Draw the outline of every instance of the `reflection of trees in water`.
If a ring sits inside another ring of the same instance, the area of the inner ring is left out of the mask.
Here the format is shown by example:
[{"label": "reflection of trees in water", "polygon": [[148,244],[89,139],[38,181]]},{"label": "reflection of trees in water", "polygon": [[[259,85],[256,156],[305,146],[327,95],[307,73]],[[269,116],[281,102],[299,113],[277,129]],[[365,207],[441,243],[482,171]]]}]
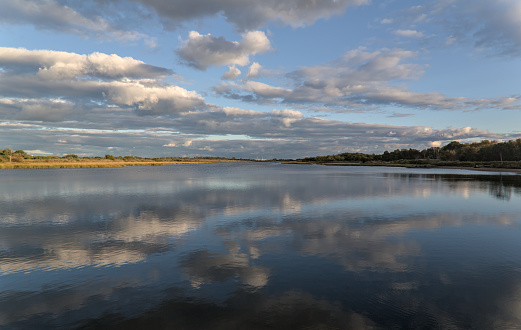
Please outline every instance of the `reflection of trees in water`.
[{"label": "reflection of trees in water", "polygon": [[499,182],[495,181],[490,182],[489,185],[489,194],[494,197],[498,199],[509,201],[511,198],[512,193],[513,189],[512,186],[507,185],[503,183],[503,178],[501,175],[500,178]]},{"label": "reflection of trees in water", "polygon": [[[437,268],[423,266],[425,250],[417,233],[434,232],[436,228],[483,224],[512,225],[516,218],[510,213],[479,215],[472,210],[448,211],[440,207],[409,211],[400,205],[397,213],[358,200],[378,197],[417,197],[416,193],[445,192],[452,189],[456,194],[477,191],[508,201],[513,194],[521,194],[521,176],[420,174],[402,174],[382,173],[367,175],[319,172],[319,175],[300,174],[289,179],[280,174],[266,175],[260,180],[248,177],[247,186],[234,176],[208,180],[180,181],[173,191],[171,181],[155,182],[142,194],[121,194],[117,191],[140,191],[142,184],[128,185],[99,195],[72,189],[69,195],[32,196],[11,205],[9,220],[0,220],[0,237],[4,250],[0,255],[0,272],[29,272],[37,268],[76,271],[92,266],[108,280],[72,284],[55,292],[52,288],[29,294],[23,282],[0,301],[0,324],[4,313],[4,325],[21,319],[29,323],[49,319],[48,328],[66,322],[76,315],[93,318],[91,327],[132,328],[363,328],[382,323],[387,328],[418,328],[422,326],[449,328],[452,315],[466,317],[476,310],[482,310],[483,290],[454,294],[455,289],[474,280],[473,288],[490,287],[494,292],[487,294],[488,310],[493,311],[497,301],[513,286],[500,274],[513,274],[510,270],[488,277],[482,275],[458,278],[456,272],[449,272],[444,283]],[[20,328],[42,327],[38,324],[20,323]],[[104,311],[115,313],[95,320]],[[394,310],[407,316],[397,320]],[[42,288],[48,287],[49,280],[43,279]],[[89,192],[98,190],[86,183]],[[205,296],[211,297],[200,301],[194,297]],[[479,325],[483,318],[469,325]],[[171,291],[179,287],[177,295]]]},{"label": "reflection of trees in water", "polygon": [[386,177],[399,178],[400,180],[408,182],[429,180],[449,183],[449,188],[456,190],[460,188],[463,182],[474,183],[476,188],[484,191],[488,191],[491,196],[498,199],[508,201],[512,198],[512,194],[521,195],[521,175],[469,175],[447,174],[423,174],[401,173],[397,174],[393,173],[383,175]]},{"label": "reflection of trees in water", "polygon": [[339,303],[315,297],[309,293],[293,290],[271,295],[255,294],[237,290],[223,304],[217,304],[207,301],[189,297],[175,296],[177,294],[174,290],[174,297],[161,303],[157,308],[131,318],[126,318],[122,315],[112,314],[88,322],[81,328],[127,329],[131,328],[172,329],[361,329],[359,330],[380,328],[367,317],[351,310],[347,310]]}]

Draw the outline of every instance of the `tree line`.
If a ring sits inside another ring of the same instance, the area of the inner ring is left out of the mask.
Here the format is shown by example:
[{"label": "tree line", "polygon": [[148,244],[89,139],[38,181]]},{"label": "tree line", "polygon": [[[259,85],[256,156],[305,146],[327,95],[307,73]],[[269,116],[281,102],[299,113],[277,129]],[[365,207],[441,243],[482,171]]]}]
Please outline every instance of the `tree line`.
[{"label": "tree line", "polygon": [[[393,151],[386,151],[381,154],[349,153],[349,152],[333,155],[310,157],[299,159],[300,161],[315,162],[389,162],[407,161],[410,162],[418,161],[419,163],[427,161],[447,161],[470,162],[521,162],[521,139],[517,139],[503,142],[484,140],[480,142],[464,143],[453,141],[442,147],[433,147],[420,150],[410,148],[408,149],[397,149]],[[19,162],[25,159],[78,159],[81,158],[74,154],[70,154],[62,156],[33,156],[22,150],[13,151],[10,147],[5,149],[0,149],[0,162],[6,161],[11,162]],[[137,156],[120,156],[106,155],[103,157],[80,157],[83,159],[104,159],[130,161],[155,160],[158,161],[178,161],[190,159],[228,159],[224,157],[196,157],[192,158],[184,157],[174,157],[144,158]]]},{"label": "tree line", "polygon": [[483,140],[481,142],[465,143],[454,141],[442,147],[433,147],[422,150],[412,149],[397,149],[391,152],[387,151],[381,154],[344,153],[333,155],[309,157],[300,160],[315,162],[391,162],[405,160],[411,161],[415,160],[419,161],[424,160],[455,161],[466,162],[492,162],[515,161],[521,161],[521,139],[502,142]]}]

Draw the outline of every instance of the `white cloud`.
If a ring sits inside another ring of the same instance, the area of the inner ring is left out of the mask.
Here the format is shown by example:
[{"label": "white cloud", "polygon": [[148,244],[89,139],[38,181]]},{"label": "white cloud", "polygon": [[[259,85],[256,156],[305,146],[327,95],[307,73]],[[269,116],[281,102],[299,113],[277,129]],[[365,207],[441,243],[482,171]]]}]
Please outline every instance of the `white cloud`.
[{"label": "white cloud", "polygon": [[189,91],[178,86],[147,86],[139,82],[113,82],[105,85],[107,93],[104,95],[109,102],[119,105],[132,106],[136,106],[138,110],[144,111],[144,114],[165,114],[173,112],[179,112],[189,110],[204,104],[203,98],[193,91]]},{"label": "white cloud", "polygon": [[292,92],[288,89],[286,89],[279,87],[271,86],[267,84],[259,82],[253,81],[248,81],[245,85],[239,86],[240,85],[235,85],[245,90],[253,92],[257,95],[264,97],[273,98],[284,98]]},{"label": "white cloud", "polygon": [[421,32],[413,30],[397,30],[393,32],[399,36],[403,37],[416,38],[420,38],[424,37],[424,34]]},{"label": "white cloud", "polygon": [[227,116],[258,116],[262,114],[263,113],[257,112],[259,111],[248,110],[237,108],[229,107],[225,107],[221,109],[226,115]]},{"label": "white cloud", "polygon": [[272,111],[272,115],[275,117],[280,117],[279,119],[283,124],[285,127],[289,127],[294,123],[302,119],[303,118],[303,114],[301,112],[293,110],[286,109],[282,110],[276,110],[276,109]]},{"label": "white cloud", "polygon": [[451,46],[458,41],[458,38],[452,36],[448,38],[447,39],[445,43],[445,46],[449,47]]},{"label": "white cloud", "polygon": [[206,70],[208,66],[235,65],[242,66],[247,65],[250,61],[250,56],[260,53],[261,54],[269,50],[271,46],[269,41],[264,32],[260,31],[252,31],[242,34],[242,40],[231,42],[222,37],[215,37],[210,34],[202,35],[195,31],[191,31],[185,43],[177,50],[177,54],[189,65],[201,70]]},{"label": "white cloud", "polygon": [[308,67],[286,74],[292,81],[292,88],[284,88],[254,81],[248,81],[241,84],[231,83],[217,87],[213,90],[220,95],[249,102],[279,104],[296,104],[302,106],[309,106],[321,104],[334,110],[344,111],[361,110],[369,110],[383,106],[388,105],[422,109],[443,110],[477,110],[489,108],[514,110],[521,109],[519,96],[484,99],[472,99],[464,97],[450,97],[437,92],[421,93],[411,91],[402,82],[419,79],[423,73],[423,65],[404,63],[418,53],[399,49],[382,49],[377,51],[369,52],[363,47],[347,52],[337,59],[325,64]]},{"label": "white cloud", "polygon": [[285,109],[281,110],[274,109],[272,112],[273,115],[276,116],[291,118],[297,118],[299,119],[303,117],[303,114],[299,111],[289,109]]},{"label": "white cloud", "polygon": [[[0,68],[4,70],[0,76],[0,96],[10,99],[11,104],[4,107],[18,112],[16,116],[21,119],[56,121],[63,120],[66,116],[78,111],[78,104],[85,104],[92,108],[95,104],[114,105],[126,107],[133,107],[143,114],[164,114],[185,111],[205,105],[203,98],[195,92],[165,83],[163,79],[172,73],[170,70],[149,65],[129,57],[124,58],[114,55],[95,53],[88,55],[42,50],[32,50],[9,48],[0,48]],[[63,100],[59,104],[56,100]]]},{"label": "white cloud", "polygon": [[234,66],[230,66],[229,69],[229,71],[224,74],[222,78],[223,79],[234,79],[241,74],[241,71],[237,68]]},{"label": "white cloud", "polygon": [[28,154],[36,156],[40,155],[44,156],[53,155],[53,153],[46,152],[41,150],[25,150]]},{"label": "white cloud", "polygon": [[18,69],[25,70],[33,70],[37,68],[37,75],[43,79],[48,80],[53,80],[77,78],[84,76],[91,77],[112,79],[127,78],[160,78],[172,74],[171,70],[146,64],[144,62],[128,57],[123,57],[113,54],[110,55],[97,52],[87,55],[83,55],[74,53],[48,50],[29,50],[21,48],[16,48],[0,47],[0,67],[14,71]]},{"label": "white cloud", "polygon": [[262,67],[259,63],[255,62],[254,61],[248,69],[247,78],[254,78],[258,77],[262,68]]}]

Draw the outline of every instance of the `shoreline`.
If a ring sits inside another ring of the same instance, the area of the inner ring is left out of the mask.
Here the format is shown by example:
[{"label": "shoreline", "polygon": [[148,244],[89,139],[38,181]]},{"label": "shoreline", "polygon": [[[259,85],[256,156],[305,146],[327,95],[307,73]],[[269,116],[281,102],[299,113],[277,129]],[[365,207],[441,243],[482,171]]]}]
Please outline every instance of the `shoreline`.
[{"label": "shoreline", "polygon": [[303,162],[290,161],[288,162],[284,162],[285,164],[306,165],[312,165],[335,166],[356,166],[395,167],[413,168],[430,169],[434,169],[438,168],[443,169],[470,170],[468,171],[494,172],[513,173],[517,174],[521,174],[521,169],[511,168],[485,167],[476,167],[454,166],[433,165],[429,166],[419,166],[412,164],[404,164],[388,163],[390,164],[378,163],[367,164],[361,163],[344,163],[340,162],[334,163],[325,163]]},{"label": "shoreline", "polygon": [[234,162],[246,162],[248,161],[234,160],[199,160],[195,161],[141,161],[135,162],[113,161],[76,161],[66,162],[60,161],[52,162],[31,162],[9,163],[0,163],[0,169],[56,169],[79,168],[112,168],[138,166],[157,166],[172,165],[195,164],[231,163]]},{"label": "shoreline", "polygon": [[435,168],[453,169],[468,170],[476,171],[489,172],[509,172],[519,174],[521,174],[521,169],[498,168],[484,167],[474,168],[476,167],[465,167],[445,166],[435,166],[437,167],[432,167]]},{"label": "shoreline", "polygon": [[[175,165],[198,164],[228,163],[243,162],[252,162],[247,160],[198,160],[196,161],[143,161],[135,162],[113,161],[101,161],[55,162],[33,162],[11,163],[0,163],[0,169],[39,169],[96,168],[111,168],[137,166],[154,166]],[[486,172],[496,172],[521,174],[521,169],[509,168],[483,167],[447,166],[416,166],[408,164],[372,164],[350,163],[318,163],[289,161],[282,164],[311,165],[336,166],[375,166],[415,168],[430,169],[447,169],[464,170]]]}]

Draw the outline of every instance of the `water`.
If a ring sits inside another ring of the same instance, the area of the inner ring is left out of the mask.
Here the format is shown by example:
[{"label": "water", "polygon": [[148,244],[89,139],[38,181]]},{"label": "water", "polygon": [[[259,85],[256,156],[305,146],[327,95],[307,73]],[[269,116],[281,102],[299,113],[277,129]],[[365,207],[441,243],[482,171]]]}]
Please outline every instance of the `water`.
[{"label": "water", "polygon": [[367,167],[327,167],[267,163],[259,164],[223,164],[97,169],[0,170],[0,329],[92,328],[261,329],[356,329],[423,328],[463,329],[521,329],[521,176],[456,170]]}]

